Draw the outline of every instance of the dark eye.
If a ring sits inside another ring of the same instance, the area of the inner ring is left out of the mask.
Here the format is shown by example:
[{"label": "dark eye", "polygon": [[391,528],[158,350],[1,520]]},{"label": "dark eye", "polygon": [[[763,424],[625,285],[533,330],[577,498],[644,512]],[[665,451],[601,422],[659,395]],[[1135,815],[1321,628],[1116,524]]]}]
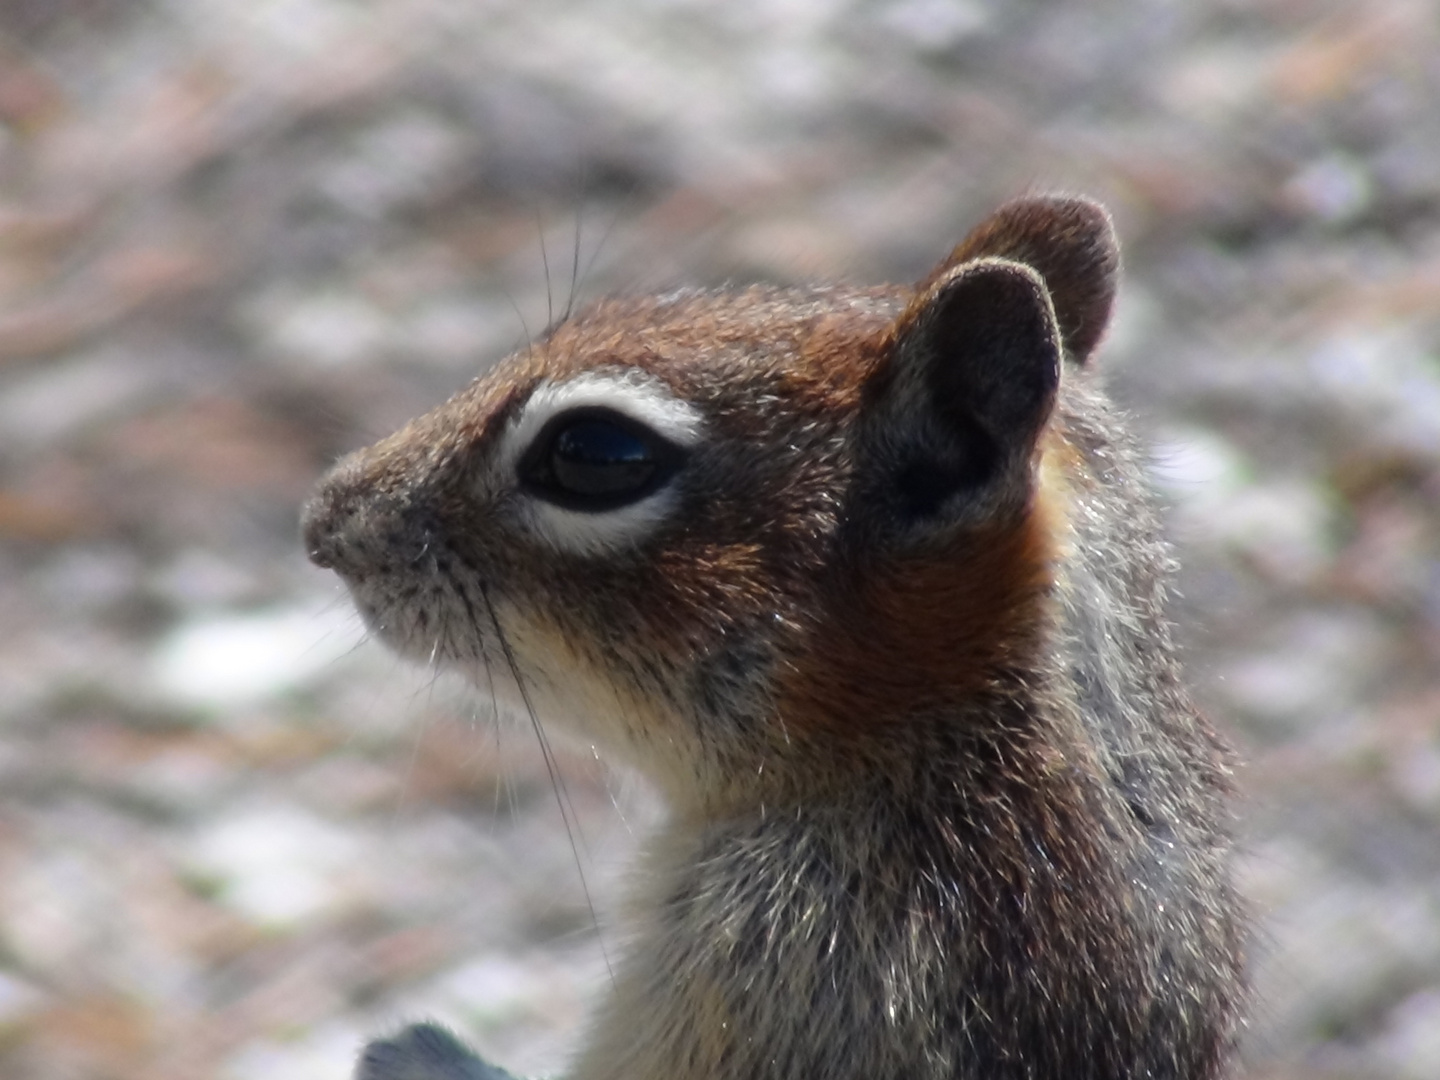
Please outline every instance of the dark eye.
[{"label": "dark eye", "polygon": [[679,449],[646,427],[613,411],[602,409],[577,409],[556,416],[545,426],[518,463],[519,479],[533,493],[567,509],[595,512],[616,509],[652,493],[672,474],[680,459]]}]

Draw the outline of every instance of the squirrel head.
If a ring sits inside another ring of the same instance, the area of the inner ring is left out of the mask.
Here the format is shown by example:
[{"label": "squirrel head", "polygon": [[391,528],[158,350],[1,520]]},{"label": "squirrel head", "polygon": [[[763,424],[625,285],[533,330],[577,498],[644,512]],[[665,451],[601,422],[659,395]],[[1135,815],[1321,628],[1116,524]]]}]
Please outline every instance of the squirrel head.
[{"label": "squirrel head", "polygon": [[680,807],[706,812],[749,800],[782,800],[823,777],[845,786],[847,770],[901,751],[896,726],[945,717],[991,690],[1035,648],[1064,543],[1063,508],[1046,490],[1066,453],[1056,406],[1065,365],[1083,365],[1104,333],[1119,260],[1108,216],[1093,202],[1031,197],[1002,207],[915,288],[700,291],[602,302],[567,321],[398,433],[339,462],[305,509],[304,536],[312,560],[341,574],[371,629],[402,654],[451,667],[643,769]]}]

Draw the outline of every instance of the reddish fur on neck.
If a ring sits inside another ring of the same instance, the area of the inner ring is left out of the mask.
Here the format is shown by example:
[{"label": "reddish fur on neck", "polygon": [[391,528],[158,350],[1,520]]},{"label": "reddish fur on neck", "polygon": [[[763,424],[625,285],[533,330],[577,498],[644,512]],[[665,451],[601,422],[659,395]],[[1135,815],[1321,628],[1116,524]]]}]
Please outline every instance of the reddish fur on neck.
[{"label": "reddish fur on neck", "polygon": [[1017,521],[977,529],[949,548],[900,560],[887,567],[869,567],[837,585],[834,599],[812,629],[816,648],[797,660],[790,676],[782,681],[778,707],[792,734],[854,745],[882,734],[886,726],[920,715],[943,715],[998,687],[1007,673],[1024,667],[1040,644],[1046,621],[1046,600],[1054,580],[1054,565],[1060,542],[1057,497],[1047,493],[1034,499]]}]

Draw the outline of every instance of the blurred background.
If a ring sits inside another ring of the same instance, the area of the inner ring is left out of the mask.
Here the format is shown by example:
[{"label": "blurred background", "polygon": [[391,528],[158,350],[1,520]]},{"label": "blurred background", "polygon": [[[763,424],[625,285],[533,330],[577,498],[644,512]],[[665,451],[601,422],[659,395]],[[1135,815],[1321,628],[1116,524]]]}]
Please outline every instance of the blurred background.
[{"label": "blurred background", "polygon": [[0,1074],[20,1080],[341,1080],[365,1035],[426,1014],[445,1018],[518,1073],[559,1069],[598,990],[626,857],[654,811],[634,785],[574,753],[561,763],[584,832],[571,844],[532,731],[495,725],[478,695],[392,660],[364,636],[331,577],[307,567],[296,536],[297,508],[327,463],[442,399],[578,299],[692,283],[915,280],[995,204],[1029,189],[1086,191],[1112,207],[1126,246],[1127,282],[1103,363],[1149,436],[1185,568],[1180,619],[1201,699],[1243,749],[1244,883],[1261,920],[1253,961],[1261,1000],[1246,1042],[1249,1077],[1408,1080],[1440,1077],[1440,15],[1432,0],[712,0],[0,0]]}]

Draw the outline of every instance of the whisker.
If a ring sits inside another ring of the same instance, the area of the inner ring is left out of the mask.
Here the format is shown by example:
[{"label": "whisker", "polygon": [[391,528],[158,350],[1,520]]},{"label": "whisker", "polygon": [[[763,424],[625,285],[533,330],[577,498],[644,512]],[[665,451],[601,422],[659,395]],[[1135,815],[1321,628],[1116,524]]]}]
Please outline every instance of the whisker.
[{"label": "whisker", "polygon": [[373,639],[373,635],[367,628],[366,632],[358,638],[352,646],[345,651],[342,655],[343,659],[348,659],[354,656],[364,647],[370,644]]},{"label": "whisker", "polygon": [[535,214],[546,287],[547,295],[547,329],[554,327],[553,290],[543,220],[540,210],[537,208]]},{"label": "whisker", "polygon": [[621,215],[619,209],[615,209],[611,215],[610,220],[585,265],[580,278],[581,287],[590,276],[599,258],[619,223]]},{"label": "whisker", "polygon": [[609,770],[603,768],[603,761],[597,748],[591,745],[591,754],[595,761],[602,766],[601,771],[601,781],[605,792],[618,818],[628,834],[633,838],[635,834],[628,817],[621,804],[620,796],[616,788],[612,774]]},{"label": "whisker", "polygon": [[582,891],[597,934],[597,939],[612,985],[616,982],[613,968],[600,926],[593,898],[580,856],[580,850],[584,845],[584,837],[557,759],[541,724],[530,694],[485,586],[481,582],[477,587],[486,609],[504,660],[514,680],[523,705],[537,738],[570,844]]},{"label": "whisker", "polygon": [[561,322],[568,320],[571,316],[577,297],[579,278],[580,254],[583,231],[584,198],[585,182],[583,176],[584,165],[582,161],[582,175],[578,188],[579,193],[575,207],[575,225],[569,291]]},{"label": "whisker", "polygon": [[485,633],[475,618],[473,607],[466,596],[465,606],[476,631],[474,637],[478,644],[479,655],[491,704],[491,728],[493,732],[497,765],[494,804],[492,811],[493,816],[499,817],[502,793],[508,793],[512,818],[518,807],[514,786],[510,784],[505,769],[500,767],[503,757],[501,742],[501,722],[499,701]]},{"label": "whisker", "polygon": [[443,633],[443,629],[437,630],[428,658],[429,676],[423,686],[417,687],[411,698],[412,704],[418,702],[423,694],[426,707],[420,712],[425,721],[417,725],[410,747],[410,753],[401,780],[392,816],[392,825],[398,824],[404,806],[405,796],[412,788],[422,750],[426,729],[433,722],[435,693],[442,671],[438,659],[442,649]]}]

